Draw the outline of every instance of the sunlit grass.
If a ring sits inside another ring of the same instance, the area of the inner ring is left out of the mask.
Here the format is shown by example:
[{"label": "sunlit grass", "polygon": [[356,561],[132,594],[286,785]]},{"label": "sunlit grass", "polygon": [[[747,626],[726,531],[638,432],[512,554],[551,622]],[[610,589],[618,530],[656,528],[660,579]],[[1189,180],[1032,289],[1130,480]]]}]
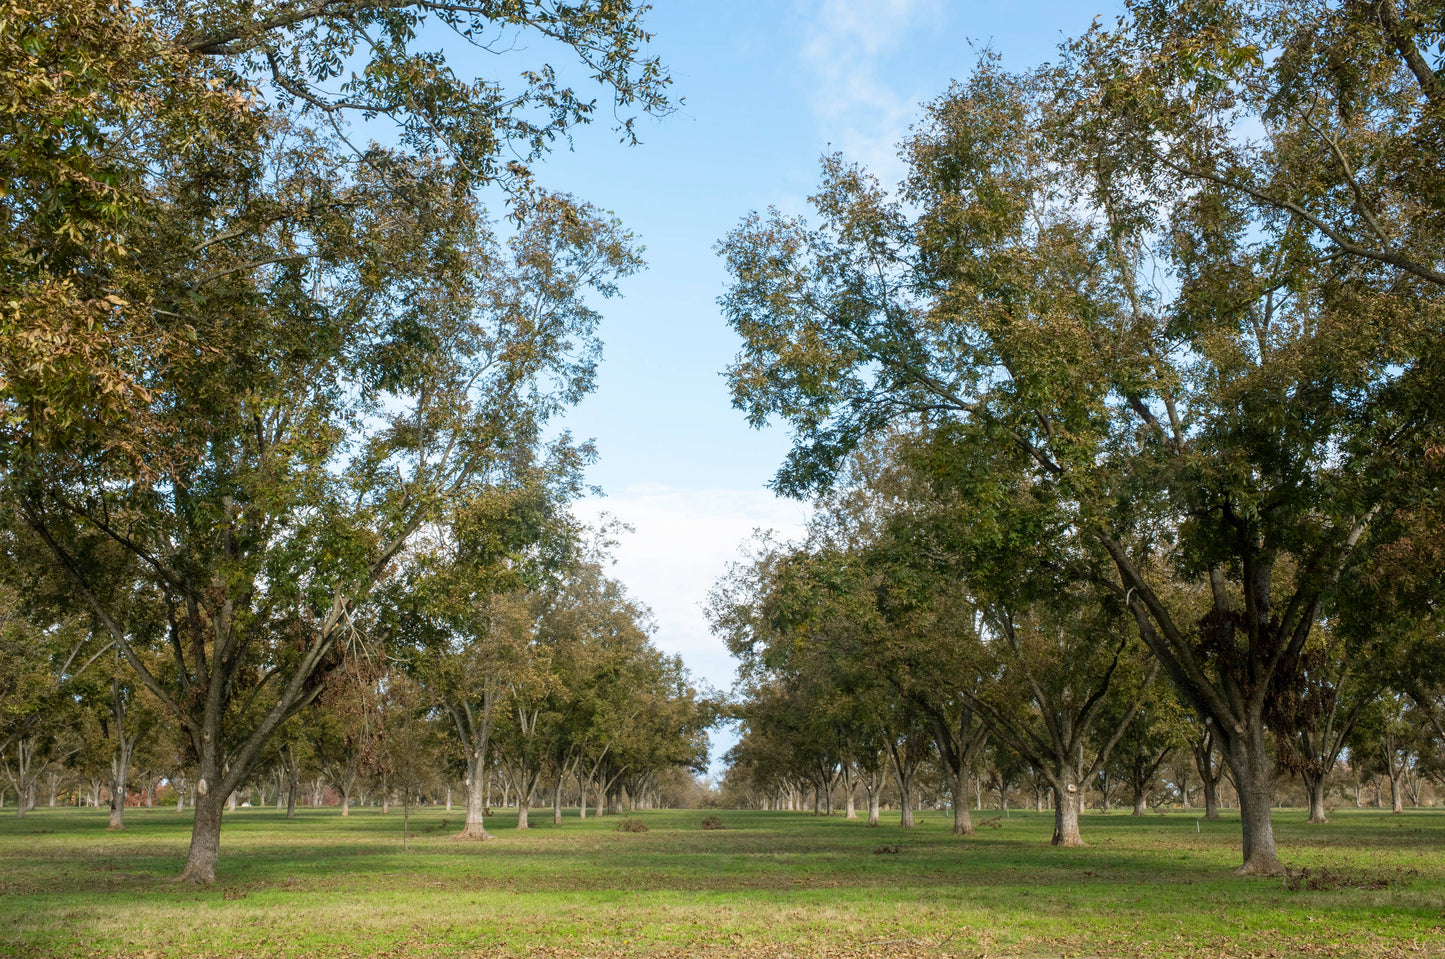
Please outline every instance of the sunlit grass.
[{"label": "sunlit grass", "polygon": [[[290,823],[270,809],[245,809],[226,817],[220,881],[210,888],[176,884],[189,835],[189,816],[161,810],[128,810],[125,833],[107,833],[104,812],[42,809],[22,820],[0,819],[0,953],[17,955],[316,956],[645,955],[1261,955],[1445,955],[1445,811],[1347,810],[1327,826],[1308,826],[1301,813],[1285,811],[1275,817],[1283,859],[1314,878],[1295,882],[1236,878],[1238,821],[1200,822],[1192,814],[1085,816],[1086,849],[1049,848],[1050,815],[1015,812],[970,840],[951,837],[947,815],[924,813],[914,831],[793,813],[643,812],[646,833],[617,833],[617,817],[551,824],[550,817],[519,834],[506,814],[488,822],[497,839],[487,844],[453,840],[461,815],[427,807],[413,816],[409,851],[402,851],[401,812],[304,810]],[[706,814],[718,814],[729,829],[705,832],[699,823]]]}]

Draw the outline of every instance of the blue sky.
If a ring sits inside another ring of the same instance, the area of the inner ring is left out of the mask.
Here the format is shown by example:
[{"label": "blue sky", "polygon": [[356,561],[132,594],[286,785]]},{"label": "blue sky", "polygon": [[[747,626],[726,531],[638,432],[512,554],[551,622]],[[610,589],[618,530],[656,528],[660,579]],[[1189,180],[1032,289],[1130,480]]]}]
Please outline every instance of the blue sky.
[{"label": "blue sky", "polygon": [[566,418],[574,436],[595,438],[602,456],[590,475],[608,497],[579,505],[584,517],[606,510],[636,528],[620,545],[615,573],[656,614],[658,646],[682,654],[697,677],[725,690],[732,682],[732,664],[723,646],[709,635],[700,606],[710,585],[756,527],[796,533],[805,514],[801,505],[774,499],[765,487],[789,445],[783,428],[754,431],[731,405],[721,373],[739,347],[715,305],[727,278],[713,245],[751,210],[774,206],[801,213],[816,183],[819,156],[838,149],[894,183],[902,172],[893,150],[919,109],[968,72],[982,46],[991,46],[1014,69],[1052,59],[1059,41],[1083,32],[1096,14],[1112,20],[1117,4],[947,2],[942,0],[808,0],[661,3],[648,15],[654,50],[670,67],[683,108],[667,118],[639,122],[643,145],[623,148],[604,123],[580,132],[573,152],[556,152],[538,169],[539,181],[615,212],[645,246],[649,270],[624,284],[625,297],[603,304],[606,352],[596,392]]}]

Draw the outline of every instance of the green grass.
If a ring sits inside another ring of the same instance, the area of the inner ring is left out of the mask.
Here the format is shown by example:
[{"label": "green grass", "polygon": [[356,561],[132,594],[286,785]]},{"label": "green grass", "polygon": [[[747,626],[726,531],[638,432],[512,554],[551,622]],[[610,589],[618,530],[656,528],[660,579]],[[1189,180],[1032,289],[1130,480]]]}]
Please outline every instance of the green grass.
[{"label": "green grass", "polygon": [[[504,814],[487,823],[499,839],[485,844],[452,840],[461,815],[429,807],[414,816],[410,852],[401,850],[401,812],[304,810],[290,823],[273,810],[245,809],[226,817],[220,881],[210,888],[176,884],[189,837],[189,814],[128,809],[125,833],[108,833],[104,810],[39,810],[24,819],[0,818],[0,955],[285,956],[835,956],[1445,956],[1445,811],[1342,810],[1328,826],[1308,826],[1298,811],[1275,815],[1282,858],[1314,882],[1236,878],[1238,822],[1199,823],[1193,814],[1085,815],[1083,850],[1048,847],[1052,816],[1017,812],[971,839],[954,839],[947,816],[924,813],[913,831],[793,813],[729,812],[642,812],[646,833],[617,833],[618,816],[554,826],[545,812],[520,834]],[[699,829],[709,814],[721,817],[725,831]]]}]

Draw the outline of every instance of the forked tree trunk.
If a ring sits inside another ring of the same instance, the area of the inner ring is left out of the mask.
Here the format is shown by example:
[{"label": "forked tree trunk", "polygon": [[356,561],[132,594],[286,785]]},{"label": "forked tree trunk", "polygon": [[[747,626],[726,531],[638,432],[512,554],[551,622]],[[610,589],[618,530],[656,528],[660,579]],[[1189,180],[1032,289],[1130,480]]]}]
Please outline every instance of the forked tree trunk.
[{"label": "forked tree trunk", "polygon": [[4,769],[6,775],[11,781],[16,791],[16,818],[24,818],[28,810],[26,800],[33,768],[35,741],[29,738],[16,740],[16,765],[12,768],[6,758]]}]

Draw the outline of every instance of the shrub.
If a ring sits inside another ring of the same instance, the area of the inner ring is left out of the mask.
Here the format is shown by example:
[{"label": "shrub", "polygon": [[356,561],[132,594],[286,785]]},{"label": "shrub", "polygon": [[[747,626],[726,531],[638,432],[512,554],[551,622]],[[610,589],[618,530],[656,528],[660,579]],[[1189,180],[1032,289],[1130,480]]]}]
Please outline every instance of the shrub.
[{"label": "shrub", "polygon": [[710,816],[704,818],[701,822],[701,828],[704,830],[722,830],[727,828],[717,816]]},{"label": "shrub", "polygon": [[649,831],[647,825],[640,819],[630,817],[622,820],[617,825],[616,830],[620,832],[635,833],[641,833]]}]

